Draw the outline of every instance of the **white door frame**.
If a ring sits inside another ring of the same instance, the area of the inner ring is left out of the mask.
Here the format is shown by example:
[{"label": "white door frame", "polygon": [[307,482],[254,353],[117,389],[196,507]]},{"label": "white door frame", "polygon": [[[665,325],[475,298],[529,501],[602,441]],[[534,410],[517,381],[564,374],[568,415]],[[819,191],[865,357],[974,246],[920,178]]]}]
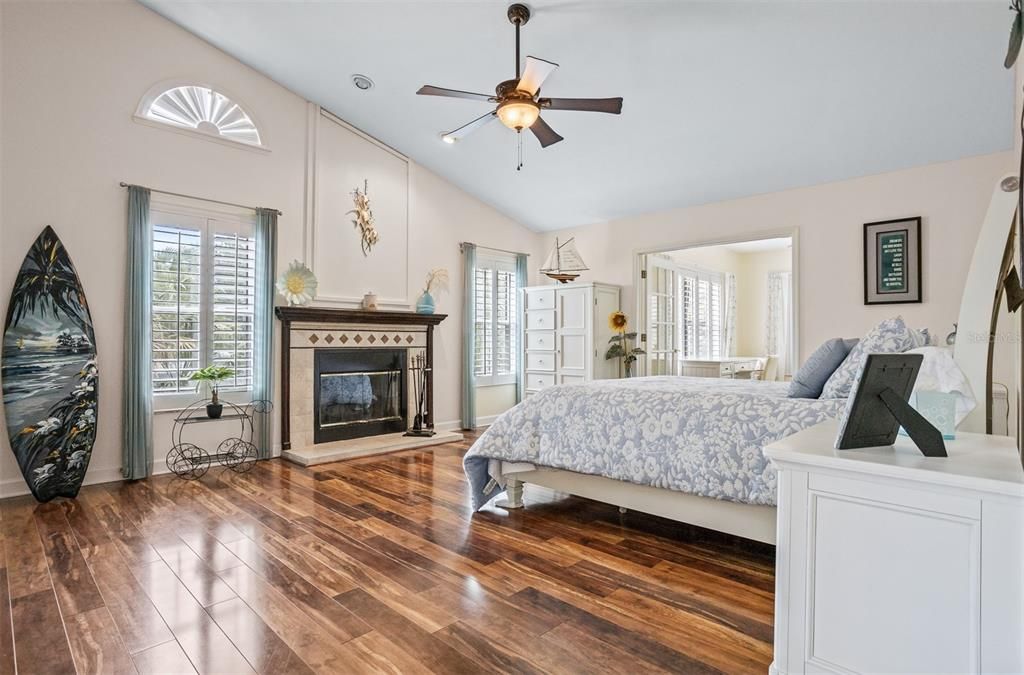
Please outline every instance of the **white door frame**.
[{"label": "white door frame", "polygon": [[[791,258],[793,321],[794,350],[799,361],[801,355],[800,348],[803,331],[800,309],[800,281],[799,226],[788,229],[781,229],[761,231],[721,238],[694,241],[690,240],[663,244],[650,248],[633,249],[633,276],[635,292],[635,325],[646,327],[647,323],[646,300],[646,282],[641,277],[641,273],[644,268],[644,256],[681,250],[786,237],[792,238]],[[643,370],[640,374],[646,375],[646,359],[636,361]]]}]

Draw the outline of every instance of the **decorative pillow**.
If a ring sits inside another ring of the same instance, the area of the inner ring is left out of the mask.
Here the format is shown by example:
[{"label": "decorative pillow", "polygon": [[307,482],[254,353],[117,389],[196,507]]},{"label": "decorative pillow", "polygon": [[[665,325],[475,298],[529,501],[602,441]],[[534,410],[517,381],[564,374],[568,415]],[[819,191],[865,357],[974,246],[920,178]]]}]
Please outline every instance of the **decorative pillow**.
[{"label": "decorative pillow", "polygon": [[902,353],[914,347],[914,338],[902,318],[898,316],[883,321],[870,331],[855,345],[842,363],[829,378],[823,388],[820,398],[848,398],[868,353]]},{"label": "decorative pillow", "polygon": [[826,382],[848,355],[855,341],[851,344],[840,338],[833,338],[824,343],[806,360],[793,377],[788,392],[788,397],[815,399],[819,397]]}]

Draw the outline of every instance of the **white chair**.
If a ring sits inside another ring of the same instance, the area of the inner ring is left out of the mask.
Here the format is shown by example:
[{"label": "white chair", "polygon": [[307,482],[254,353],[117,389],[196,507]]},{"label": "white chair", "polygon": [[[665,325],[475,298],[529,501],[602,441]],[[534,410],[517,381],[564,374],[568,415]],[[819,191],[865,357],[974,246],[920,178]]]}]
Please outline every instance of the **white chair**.
[{"label": "white chair", "polygon": [[759,369],[751,372],[751,379],[755,380],[772,381],[776,380],[778,372],[778,357],[769,355],[763,358]]}]

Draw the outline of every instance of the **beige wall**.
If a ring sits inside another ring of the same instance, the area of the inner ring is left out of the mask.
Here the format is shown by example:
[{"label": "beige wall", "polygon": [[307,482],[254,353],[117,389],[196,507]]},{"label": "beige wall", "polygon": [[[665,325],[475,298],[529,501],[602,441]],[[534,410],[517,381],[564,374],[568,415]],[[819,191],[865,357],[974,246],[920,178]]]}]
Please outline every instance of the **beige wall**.
[{"label": "beige wall", "polygon": [[[0,312],[5,312],[10,287],[26,250],[45,225],[52,225],[67,246],[88,295],[95,325],[101,372],[99,430],[87,482],[118,479],[120,459],[126,192],[117,185],[121,180],[198,196],[281,209],[278,268],[303,257],[303,240],[311,212],[307,199],[307,164],[308,102],[136,3],[3,3],[0,61],[19,67],[2,69],[2,125],[0,135],[3,202],[0,206]],[[459,416],[461,321],[461,259],[456,242],[463,240],[533,253],[532,262],[541,257],[541,238],[420,166],[411,163],[409,183],[409,298],[416,298],[428,268],[447,267],[452,273],[452,291],[438,299],[438,311],[450,314],[436,333],[436,421],[455,424]],[[135,122],[132,116],[142,95],[156,83],[169,78],[193,78],[198,82],[221,86],[252,108],[271,149],[269,153],[231,146]],[[26,491],[3,432],[0,455],[0,495]],[[159,415],[155,425],[156,458],[161,460],[169,445],[170,417]]]},{"label": "beige wall", "polygon": [[767,335],[768,275],[771,272],[792,271],[792,250],[782,250],[744,253],[740,255],[741,270],[737,277],[737,340],[736,345],[737,355],[748,356],[765,356],[765,343]]},{"label": "beige wall", "polygon": [[[1005,152],[743,199],[663,212],[558,232],[560,237],[575,236],[577,245],[590,270],[583,279],[624,285],[624,311],[635,311],[634,256],[637,252],[740,239],[752,235],[775,235],[797,231],[800,360],[826,339],[837,336],[859,336],[883,318],[900,313],[913,326],[931,328],[937,335],[945,335],[957,319],[962,290],[977,235],[996,181],[1013,168],[1011,153]],[[907,216],[923,217],[923,303],[895,306],[864,306],[863,301],[863,223]]]}]

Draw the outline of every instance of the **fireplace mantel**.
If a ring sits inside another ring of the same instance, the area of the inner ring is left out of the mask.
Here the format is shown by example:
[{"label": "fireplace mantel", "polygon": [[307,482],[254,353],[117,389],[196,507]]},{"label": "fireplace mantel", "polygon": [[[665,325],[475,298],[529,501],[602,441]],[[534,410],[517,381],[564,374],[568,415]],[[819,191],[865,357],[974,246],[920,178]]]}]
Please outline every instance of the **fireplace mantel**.
[{"label": "fireplace mantel", "polygon": [[[319,307],[296,307],[280,306],[275,308],[275,314],[282,323],[281,382],[282,393],[281,440],[283,450],[292,449],[291,413],[292,363],[293,356],[308,352],[311,346],[307,341],[314,343],[312,348],[327,348],[327,343],[331,343],[331,348],[342,348],[345,339],[334,341],[332,335],[322,342],[318,339],[324,336],[318,326],[330,331],[331,327],[348,326],[355,330],[377,332],[388,328],[369,328],[374,326],[391,327],[420,335],[420,343],[410,343],[425,351],[426,363],[426,390],[425,403],[428,428],[433,429],[434,424],[433,393],[433,328],[448,316],[444,314],[425,314],[409,311],[384,311]],[[380,335],[380,345],[386,344],[390,337]],[[346,346],[351,348],[362,339],[357,337],[354,342],[348,342]],[[362,349],[368,346],[366,342],[362,342]],[[292,339],[299,339],[302,343],[295,343]],[[370,338],[368,342],[373,343],[376,338]]]},{"label": "fireplace mantel", "polygon": [[425,314],[408,311],[382,311],[358,309],[344,309],[317,307],[294,307],[280,306],[275,309],[276,316],[284,323],[286,330],[291,322],[339,324],[377,324],[400,325],[421,325],[432,326],[437,325],[446,318],[447,314]]}]

